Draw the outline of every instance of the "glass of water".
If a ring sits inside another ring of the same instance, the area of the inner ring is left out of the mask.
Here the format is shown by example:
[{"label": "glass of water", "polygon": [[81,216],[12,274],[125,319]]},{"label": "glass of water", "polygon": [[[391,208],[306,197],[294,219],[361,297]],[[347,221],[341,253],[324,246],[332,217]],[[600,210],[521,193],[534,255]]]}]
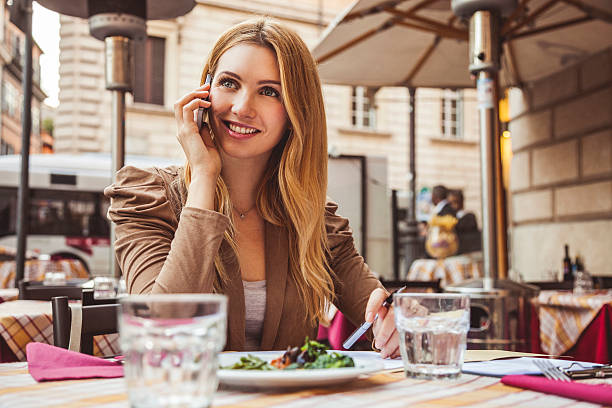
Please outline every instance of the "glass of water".
[{"label": "glass of water", "polygon": [[96,276],[94,279],[94,299],[109,299],[117,297],[117,288],[118,282],[116,278],[109,276]]},{"label": "glass of water", "polygon": [[393,302],[395,321],[400,337],[400,351],[402,356],[405,374],[409,377],[432,379],[454,378],[459,376],[463,362],[470,322],[469,297],[465,295],[451,294],[395,293]]},{"label": "glass of water", "polygon": [[209,407],[218,384],[216,371],[218,366],[217,355],[223,349],[226,339],[227,299],[224,295],[208,294],[161,294],[128,296],[121,298],[122,312],[119,320],[120,346],[125,357],[124,364],[129,400],[132,407],[188,407],[192,408]]}]

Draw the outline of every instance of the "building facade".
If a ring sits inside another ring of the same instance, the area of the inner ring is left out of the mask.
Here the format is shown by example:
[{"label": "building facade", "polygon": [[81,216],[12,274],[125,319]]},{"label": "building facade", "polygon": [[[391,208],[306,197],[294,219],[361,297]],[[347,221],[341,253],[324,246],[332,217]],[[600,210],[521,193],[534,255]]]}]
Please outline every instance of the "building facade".
[{"label": "building facade", "polygon": [[[351,3],[347,0],[325,1],[233,1],[199,0],[195,9],[186,16],[174,20],[148,22],[148,38],[145,44],[137,44],[135,93],[127,97],[126,128],[126,153],[159,156],[183,157],[175,136],[176,130],[171,106],[181,96],[199,85],[202,67],[208,51],[220,33],[230,26],[253,16],[265,14],[284,22],[296,30],[311,48],[316,44],[325,28],[337,14]],[[480,215],[480,194],[477,116],[474,90],[457,91],[432,89],[418,89],[416,111],[417,189],[440,184],[464,190],[467,208]],[[378,90],[325,85],[324,91],[328,120],[329,148],[333,154],[380,156],[388,159],[388,189],[407,190],[409,109],[408,90],[404,88],[385,88]],[[90,36],[87,21],[61,16],[60,45],[60,101],[55,126],[55,147],[58,152],[110,151],[110,93],[104,89],[103,43]]]},{"label": "building facade", "polygon": [[[23,104],[22,77],[24,61],[25,36],[10,20],[9,10],[4,1],[0,1],[0,59],[2,66],[0,82],[0,155],[21,153],[22,114]],[[43,143],[41,139],[41,107],[46,96],[40,87],[40,67],[39,60],[42,52],[39,46],[33,41],[32,60],[33,73],[32,82],[32,104],[31,112],[32,122],[30,144],[30,153],[40,153],[43,149]]]},{"label": "building facade", "polygon": [[510,180],[512,215],[512,262],[516,275],[520,274],[526,280],[534,281],[550,279],[550,275],[561,271],[564,245],[568,243],[572,262],[577,254],[581,257],[587,270],[594,275],[612,276],[609,254],[612,243],[612,134],[612,48],[554,75],[540,80],[521,90],[515,89],[510,94],[512,145],[513,155]]}]

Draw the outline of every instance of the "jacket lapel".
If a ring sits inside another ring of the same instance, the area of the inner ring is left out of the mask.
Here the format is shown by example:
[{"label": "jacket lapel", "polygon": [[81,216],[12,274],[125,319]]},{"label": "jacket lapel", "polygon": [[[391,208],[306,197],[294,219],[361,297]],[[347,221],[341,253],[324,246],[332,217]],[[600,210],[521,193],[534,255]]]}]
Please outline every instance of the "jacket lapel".
[{"label": "jacket lapel", "polygon": [[282,314],[285,297],[287,279],[289,258],[287,229],[265,222],[265,256],[266,278],[266,305],[265,314],[260,350],[271,350],[274,346]]},{"label": "jacket lapel", "polygon": [[[223,288],[223,292],[228,298],[228,308],[227,312],[228,320],[228,337],[225,349],[235,351],[243,350],[245,342],[245,311],[244,290],[238,261],[232,256],[230,260],[223,262],[230,280]],[[228,244],[223,243],[221,249],[223,254],[227,255],[231,253]]]}]

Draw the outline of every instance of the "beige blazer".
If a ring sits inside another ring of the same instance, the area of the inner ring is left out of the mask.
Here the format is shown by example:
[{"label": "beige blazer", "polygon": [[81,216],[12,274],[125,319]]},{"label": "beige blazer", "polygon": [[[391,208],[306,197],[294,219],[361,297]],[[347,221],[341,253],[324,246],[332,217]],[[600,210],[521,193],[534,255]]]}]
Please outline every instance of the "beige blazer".
[{"label": "beige blazer", "polygon": [[[181,167],[141,169],[128,166],[118,171],[116,183],[106,188],[104,194],[112,200],[108,215],[116,225],[115,252],[130,293],[213,293],[214,257],[220,250],[224,252],[223,234],[229,223],[229,218],[217,212],[184,206],[187,194]],[[316,338],[318,326],[304,323],[305,309],[299,297],[296,284],[289,274],[288,229],[265,222],[266,304],[260,350],[280,350],[303,344],[304,337]],[[371,292],[381,285],[356,251],[348,220],[335,214],[338,205],[328,202],[325,216],[328,241],[331,255],[330,266],[337,276],[335,281],[336,307],[344,313],[354,325],[363,323],[366,304]],[[230,278],[221,291],[228,296],[228,331],[227,350],[243,350],[245,342],[245,309],[242,279],[236,259],[224,263]]]}]

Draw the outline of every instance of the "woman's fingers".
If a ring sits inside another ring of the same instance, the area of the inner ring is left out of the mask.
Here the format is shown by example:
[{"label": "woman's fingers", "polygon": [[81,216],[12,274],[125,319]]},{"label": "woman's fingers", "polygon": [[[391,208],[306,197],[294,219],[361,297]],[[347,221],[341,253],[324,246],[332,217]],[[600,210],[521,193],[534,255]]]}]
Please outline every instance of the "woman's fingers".
[{"label": "woman's fingers", "polygon": [[390,354],[399,343],[396,340],[396,345],[389,349],[388,343],[392,340],[393,336],[396,331],[393,308],[391,308],[386,314],[383,318],[379,317],[374,334],[375,344],[375,348],[382,350],[387,350]]},{"label": "woman's fingers", "polygon": [[[382,305],[388,296],[388,293],[384,289],[378,288],[371,292],[366,308],[365,315],[365,321],[369,322],[373,322],[376,314],[382,312]],[[378,317],[381,318],[381,316]]]},{"label": "woman's fingers", "polygon": [[206,108],[210,107],[210,102],[199,99],[195,99],[183,106],[182,110],[182,114],[183,124],[191,123],[195,124],[194,111],[200,107]]},{"label": "woman's fingers", "polygon": [[384,346],[380,349],[382,358],[386,358],[388,357],[393,358],[397,356],[395,354],[399,352],[399,334],[395,329],[391,336]]},{"label": "woman's fingers", "polygon": [[204,99],[208,98],[209,94],[208,88],[202,89],[205,87],[209,87],[209,85],[205,85],[185,95],[179,99],[175,102],[174,107],[175,119],[179,121],[182,117],[182,114],[184,106],[189,103],[195,99]]}]

